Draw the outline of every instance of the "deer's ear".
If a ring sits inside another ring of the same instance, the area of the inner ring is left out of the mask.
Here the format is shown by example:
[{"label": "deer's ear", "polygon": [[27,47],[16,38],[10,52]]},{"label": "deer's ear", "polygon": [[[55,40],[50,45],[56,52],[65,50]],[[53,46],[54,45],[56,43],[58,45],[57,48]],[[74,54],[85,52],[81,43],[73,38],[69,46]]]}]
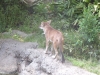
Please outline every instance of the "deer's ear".
[{"label": "deer's ear", "polygon": [[47,21],[48,23],[49,25],[51,22],[51,20]]}]

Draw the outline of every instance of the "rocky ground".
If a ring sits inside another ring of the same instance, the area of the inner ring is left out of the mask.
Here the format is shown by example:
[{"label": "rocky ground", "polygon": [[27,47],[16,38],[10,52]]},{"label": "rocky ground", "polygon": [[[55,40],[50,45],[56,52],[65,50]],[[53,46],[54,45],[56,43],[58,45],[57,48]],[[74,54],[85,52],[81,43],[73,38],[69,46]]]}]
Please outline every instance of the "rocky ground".
[{"label": "rocky ground", "polygon": [[[62,64],[61,62],[57,60],[52,58],[50,55],[46,54],[45,54],[43,49],[38,48],[38,44],[34,42],[22,42],[11,39],[0,39],[0,75],[97,75],[93,73],[91,73],[85,70],[78,67],[74,66],[68,61],[66,59],[66,62]],[[21,35],[24,33],[20,32]],[[23,34],[26,36],[28,35]]]},{"label": "rocky ground", "polygon": [[96,75],[78,67],[74,66],[66,60],[66,62],[62,64],[61,62],[56,60],[52,58],[48,54],[44,54],[44,50],[38,48],[38,44],[37,43],[27,42],[21,42],[11,39],[1,39],[0,42],[0,73],[3,75],[7,74],[12,75],[10,74],[14,75],[18,74],[19,75]]}]

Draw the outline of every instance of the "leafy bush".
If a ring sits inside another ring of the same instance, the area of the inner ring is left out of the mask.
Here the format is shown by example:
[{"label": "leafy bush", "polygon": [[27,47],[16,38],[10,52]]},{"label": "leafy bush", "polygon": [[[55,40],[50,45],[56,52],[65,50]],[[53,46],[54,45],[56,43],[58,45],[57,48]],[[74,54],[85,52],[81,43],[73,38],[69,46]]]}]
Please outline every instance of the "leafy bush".
[{"label": "leafy bush", "polygon": [[51,12],[52,13],[55,15],[62,15],[60,14],[64,11],[65,7],[63,1],[59,2],[54,2],[50,4],[49,5],[49,9]]},{"label": "leafy bush", "polygon": [[98,36],[100,27],[100,25],[97,19],[97,16],[92,13],[91,10],[92,9],[90,5],[89,5],[87,9],[85,6],[83,13],[83,18],[80,20],[79,25],[79,36],[77,41],[76,39],[76,42],[74,46],[74,50],[77,49],[76,54],[76,55],[79,54],[84,55],[84,57],[89,58],[94,58],[92,59],[100,58],[99,56],[100,52],[99,47],[100,44]]},{"label": "leafy bush", "polygon": [[[88,50],[84,48],[83,45],[82,40],[80,40],[80,34],[76,31],[72,30],[70,31],[66,31],[68,32],[64,33],[65,41],[64,47],[65,51],[65,54],[69,56],[72,56],[78,58],[83,58],[85,53],[84,51],[85,50],[83,49]],[[85,56],[86,56],[86,55],[85,54]]]},{"label": "leafy bush", "polygon": [[65,43],[64,48],[66,49],[65,52],[67,54],[71,56],[73,56],[79,58],[94,58],[92,59],[100,58],[99,53],[100,55],[100,51],[99,47],[100,43],[99,40],[98,35],[100,31],[99,32],[100,28],[100,24],[99,24],[97,15],[93,14],[91,10],[92,8],[93,7],[89,5],[87,9],[85,6],[83,13],[83,15],[82,19],[79,19],[79,29],[78,31],[74,31],[68,32],[67,36],[65,32]]},{"label": "leafy bush", "polygon": [[33,15],[35,14],[31,15],[30,15],[25,18],[22,26],[20,26],[19,30],[20,28],[20,30],[25,32],[28,33],[39,33],[43,31],[41,30],[40,32],[39,26],[41,22],[45,20],[45,18],[44,17],[37,14],[38,15]]},{"label": "leafy bush", "polygon": [[0,32],[3,32],[10,28],[14,28],[13,27],[15,28],[20,26],[23,22],[27,14],[27,10],[25,10],[23,6],[22,7],[19,1],[7,0],[1,0],[0,4],[1,2],[0,9],[1,7],[0,14],[1,18],[0,19]]},{"label": "leafy bush", "polygon": [[45,3],[41,2],[42,3],[39,3],[33,7],[34,13],[36,14],[45,15],[47,12],[47,5]]},{"label": "leafy bush", "polygon": [[16,26],[20,25],[20,23],[24,21],[26,14],[27,14],[26,11],[24,12],[20,9],[18,5],[9,6],[11,5],[7,6],[5,14],[6,20],[6,25],[8,25],[8,27],[18,27]]},{"label": "leafy bush", "polygon": [[3,13],[3,9],[0,5],[1,10],[0,11],[0,18],[1,16],[0,21],[0,32],[3,31],[5,31],[6,23],[5,24],[6,19],[4,14]]},{"label": "leafy bush", "polygon": [[90,45],[94,44],[92,45],[98,45],[99,44],[98,40],[98,36],[99,30],[100,27],[98,23],[97,16],[92,13],[91,10],[90,5],[88,8],[84,8],[83,14],[83,18],[80,20],[79,25],[80,26],[79,29],[80,34],[82,39],[84,43],[85,44]]}]

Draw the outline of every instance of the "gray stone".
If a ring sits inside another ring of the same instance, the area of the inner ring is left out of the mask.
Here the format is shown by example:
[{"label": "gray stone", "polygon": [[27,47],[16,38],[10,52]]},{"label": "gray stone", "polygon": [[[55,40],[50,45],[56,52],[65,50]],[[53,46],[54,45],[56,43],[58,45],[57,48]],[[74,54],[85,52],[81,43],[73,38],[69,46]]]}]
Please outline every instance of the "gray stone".
[{"label": "gray stone", "polygon": [[61,62],[57,60],[52,58],[52,57],[48,55],[50,54],[45,54],[43,49],[39,49],[35,46],[37,45],[38,45],[38,44],[30,42],[21,42],[11,39],[1,39],[0,42],[0,61],[1,59],[0,64],[0,71],[1,75],[17,75],[15,74],[22,75],[97,75],[93,73],[92,73],[78,67],[74,66],[69,62],[66,59],[66,62],[62,64]]},{"label": "gray stone", "polygon": [[29,42],[25,43],[27,42],[23,43],[25,42],[20,42],[16,40],[10,39],[1,39],[0,42],[0,61],[1,59],[0,64],[0,73],[3,74],[12,74],[13,73],[14,75],[17,70],[17,66],[18,60],[20,57],[22,59],[23,57],[23,59],[29,55],[26,51],[26,49],[27,51],[29,47],[31,49],[35,49],[38,47],[35,47],[39,45],[36,43]]}]

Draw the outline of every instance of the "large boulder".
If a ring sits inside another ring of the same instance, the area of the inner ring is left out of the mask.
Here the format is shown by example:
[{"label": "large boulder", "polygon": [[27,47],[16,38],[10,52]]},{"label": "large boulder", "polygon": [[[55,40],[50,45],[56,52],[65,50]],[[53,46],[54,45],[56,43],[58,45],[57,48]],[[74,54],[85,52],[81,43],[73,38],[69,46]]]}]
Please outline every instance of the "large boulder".
[{"label": "large boulder", "polygon": [[0,40],[0,61],[1,59],[0,64],[0,74],[3,75],[3,74],[5,75],[9,74],[10,75],[97,75],[93,73],[91,73],[83,69],[77,68],[79,67],[73,66],[69,61],[68,63],[67,59],[65,63],[61,63],[61,62],[57,60],[52,58],[49,54],[45,54],[43,49],[39,49],[37,48],[38,44],[37,43],[27,42],[28,43],[24,42],[20,42],[15,40],[10,39],[6,39],[4,40]]},{"label": "large boulder", "polygon": [[51,58],[52,57],[44,53],[45,52],[41,49],[33,49],[35,50],[31,49],[28,49],[27,53],[30,53],[28,59],[28,61],[33,61],[27,66],[26,66],[24,70],[19,73],[19,75],[26,75],[28,72],[28,75],[97,75],[92,73],[91,73],[83,69],[78,68],[80,67],[73,66],[70,62],[66,61],[65,63],[61,63],[61,62],[55,59]]},{"label": "large boulder", "polygon": [[11,39],[1,39],[0,42],[0,73],[3,74],[16,74],[17,70],[17,67],[18,59],[21,58],[25,57],[26,53],[25,55],[25,51],[29,48],[32,49],[30,48],[35,48],[33,49],[37,48],[38,44],[36,43],[29,42],[25,43],[26,42],[21,42]]}]

